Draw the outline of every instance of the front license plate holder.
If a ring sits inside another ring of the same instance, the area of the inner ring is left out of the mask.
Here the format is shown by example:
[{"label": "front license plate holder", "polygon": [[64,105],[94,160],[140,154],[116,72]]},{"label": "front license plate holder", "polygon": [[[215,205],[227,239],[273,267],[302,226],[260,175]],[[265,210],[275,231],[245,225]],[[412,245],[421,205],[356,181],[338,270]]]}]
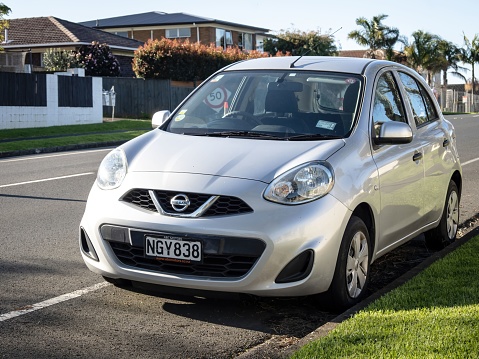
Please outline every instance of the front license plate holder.
[{"label": "front license plate holder", "polygon": [[193,263],[197,264],[202,262],[202,245],[201,241],[188,239],[181,237],[166,235],[145,235],[145,257],[167,262],[188,264]]}]

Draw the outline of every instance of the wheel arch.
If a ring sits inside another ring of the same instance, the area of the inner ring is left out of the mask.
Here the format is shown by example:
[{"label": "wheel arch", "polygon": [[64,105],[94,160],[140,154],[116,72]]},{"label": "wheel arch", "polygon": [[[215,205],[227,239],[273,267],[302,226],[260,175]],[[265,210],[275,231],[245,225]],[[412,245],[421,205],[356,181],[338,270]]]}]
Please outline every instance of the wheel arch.
[{"label": "wheel arch", "polygon": [[367,228],[369,233],[371,249],[371,253],[375,253],[374,252],[376,233],[376,228],[372,209],[369,204],[363,202],[356,207],[353,212],[352,215],[360,218],[365,224]]},{"label": "wheel arch", "polygon": [[459,196],[461,197],[462,191],[462,176],[461,174],[457,169],[453,174],[451,178],[451,180],[455,182],[459,192]]}]

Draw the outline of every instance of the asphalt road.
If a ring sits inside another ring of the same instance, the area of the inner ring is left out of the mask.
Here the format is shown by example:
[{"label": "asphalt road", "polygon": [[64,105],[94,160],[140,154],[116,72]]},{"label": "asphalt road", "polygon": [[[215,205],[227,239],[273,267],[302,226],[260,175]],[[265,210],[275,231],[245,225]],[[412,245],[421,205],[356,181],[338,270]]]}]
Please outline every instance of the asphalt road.
[{"label": "asphalt road", "polygon": [[479,213],[479,187],[478,189],[479,180],[479,114],[474,115],[449,115],[445,117],[455,125],[458,144],[458,149],[463,167],[463,192],[461,200],[461,222]]},{"label": "asphalt road", "polygon": [[[0,206],[2,216],[0,222],[0,358],[63,358],[67,357],[96,358],[225,358],[234,357],[274,337],[277,346],[291,344],[335,316],[318,310],[310,298],[246,300],[235,296],[207,298],[200,296],[182,296],[164,291],[138,288],[128,291],[105,284],[99,276],[88,271],[80,256],[78,246],[78,226],[98,165],[108,149],[11,158],[0,160]],[[479,212],[479,192],[475,187],[479,174],[479,116],[448,116],[456,127],[461,159],[464,164],[464,189],[461,222]]]}]

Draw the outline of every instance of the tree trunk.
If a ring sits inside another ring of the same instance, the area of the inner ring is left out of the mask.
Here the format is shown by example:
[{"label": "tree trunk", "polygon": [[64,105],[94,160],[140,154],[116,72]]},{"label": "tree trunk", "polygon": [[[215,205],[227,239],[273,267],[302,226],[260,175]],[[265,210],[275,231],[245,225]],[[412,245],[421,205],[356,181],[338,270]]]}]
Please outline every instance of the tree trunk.
[{"label": "tree trunk", "polygon": [[447,83],[448,85],[447,76],[447,68],[443,70],[443,83],[441,89],[442,89],[441,94],[441,100],[440,104],[441,108],[443,111],[446,109],[447,103],[446,98],[447,100]]},{"label": "tree trunk", "polygon": [[475,79],[474,62],[472,65],[472,86],[471,95],[472,93],[471,102],[471,112],[475,112],[475,104],[474,97],[475,83]]}]

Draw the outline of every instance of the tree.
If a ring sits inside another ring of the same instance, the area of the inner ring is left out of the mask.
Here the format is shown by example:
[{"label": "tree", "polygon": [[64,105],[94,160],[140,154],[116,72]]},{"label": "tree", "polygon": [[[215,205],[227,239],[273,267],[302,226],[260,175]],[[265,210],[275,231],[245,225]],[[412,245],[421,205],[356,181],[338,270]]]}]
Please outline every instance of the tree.
[{"label": "tree", "polygon": [[264,50],[274,56],[277,54],[281,55],[288,54],[294,55],[325,56],[332,56],[337,54],[337,48],[334,42],[334,37],[328,34],[327,35],[323,35],[316,31],[310,31],[306,32],[297,30],[287,30],[276,35],[275,38],[264,40]]},{"label": "tree", "polygon": [[[8,21],[4,19],[4,16],[8,15],[11,11],[11,9],[3,3],[0,3],[0,44],[4,41],[3,29],[7,28],[8,26]],[[2,50],[1,46],[0,46],[0,50]]]},{"label": "tree", "polygon": [[460,60],[461,62],[460,55],[461,51],[456,45],[451,42],[444,40],[439,40],[438,48],[439,52],[439,56],[444,60],[441,61],[442,67],[443,78],[441,96],[441,107],[444,108],[445,104],[446,94],[448,82],[448,70],[453,68],[452,74],[465,80],[465,77],[458,71],[463,71],[467,69],[459,66]]},{"label": "tree", "polygon": [[92,44],[83,46],[77,51],[74,54],[72,63],[70,67],[80,67],[85,69],[85,74],[88,76],[97,76],[114,77],[120,75],[120,69],[119,62],[111,52],[109,46],[106,44],[101,44],[97,42],[92,42]]},{"label": "tree", "polygon": [[461,50],[456,45],[451,42],[444,40],[440,40],[438,48],[440,52],[440,54],[444,59],[442,71],[443,71],[443,84],[446,88],[448,83],[447,76],[447,72],[450,68],[454,70],[452,74],[461,78],[465,80],[465,77],[458,71],[463,71],[467,69],[458,65],[461,61]]},{"label": "tree", "polygon": [[444,57],[437,55],[441,52],[439,46],[442,40],[439,36],[419,30],[412,33],[413,42],[409,45],[406,40],[404,51],[407,57],[407,61],[408,65],[415,69],[417,72],[422,73],[426,72],[427,81],[430,86],[432,85],[432,78],[434,74],[442,70],[447,65]]},{"label": "tree", "polygon": [[474,67],[475,63],[479,63],[479,36],[477,33],[474,37],[471,42],[464,33],[464,47],[460,49],[461,51],[460,57],[462,62],[466,64],[471,65],[472,69],[472,111],[475,111],[474,90],[476,82],[475,79],[475,74]]},{"label": "tree", "polygon": [[393,53],[393,48],[399,38],[399,31],[397,28],[386,26],[381,22],[389,16],[381,13],[380,15],[375,16],[369,21],[363,17],[356,19],[356,24],[363,29],[351,31],[348,35],[348,38],[356,41],[360,45],[369,47],[367,54],[369,58],[376,58],[378,54],[378,50],[385,50],[386,58],[390,60],[393,59],[394,51]]}]

